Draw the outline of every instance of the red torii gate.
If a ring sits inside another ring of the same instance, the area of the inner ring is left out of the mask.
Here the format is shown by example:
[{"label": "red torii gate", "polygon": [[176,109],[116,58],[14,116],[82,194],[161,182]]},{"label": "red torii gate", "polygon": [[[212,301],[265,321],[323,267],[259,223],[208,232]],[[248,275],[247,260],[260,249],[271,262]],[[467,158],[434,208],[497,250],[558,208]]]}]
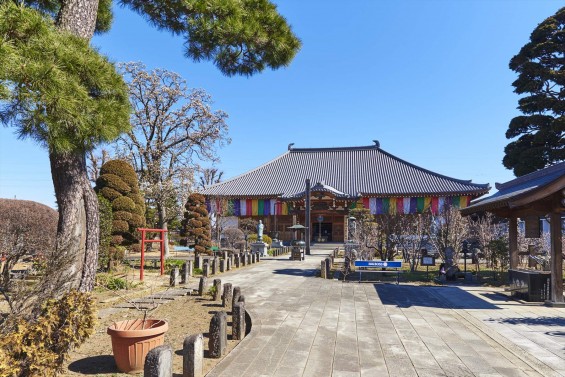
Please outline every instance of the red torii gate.
[{"label": "red torii gate", "polygon": [[[169,231],[165,229],[137,228],[137,230],[141,232],[141,250],[140,273],[140,279],[142,282],[144,277],[145,249],[145,243],[160,242],[160,274],[163,275],[164,273],[164,265],[165,237],[164,233]],[[146,239],[146,232],[152,232],[159,233],[160,238],[156,240],[150,239]]]}]

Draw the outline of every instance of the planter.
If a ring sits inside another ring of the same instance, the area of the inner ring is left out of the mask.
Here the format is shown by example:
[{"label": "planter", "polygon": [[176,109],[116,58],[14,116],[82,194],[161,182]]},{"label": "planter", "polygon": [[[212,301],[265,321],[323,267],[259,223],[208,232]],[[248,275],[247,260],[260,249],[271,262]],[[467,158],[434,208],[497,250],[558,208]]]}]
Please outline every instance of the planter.
[{"label": "planter", "polygon": [[143,371],[145,359],[148,352],[152,349],[164,343],[164,334],[168,329],[168,324],[165,320],[149,319],[137,319],[117,322],[107,328],[107,333],[111,336],[113,353],[118,369],[123,372],[127,373],[131,373]]}]

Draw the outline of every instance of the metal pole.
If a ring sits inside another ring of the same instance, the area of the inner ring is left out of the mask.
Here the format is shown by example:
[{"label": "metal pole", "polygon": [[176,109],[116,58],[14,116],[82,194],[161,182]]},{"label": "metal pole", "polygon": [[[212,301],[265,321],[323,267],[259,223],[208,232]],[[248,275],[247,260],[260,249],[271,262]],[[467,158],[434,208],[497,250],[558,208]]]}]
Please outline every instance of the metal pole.
[{"label": "metal pole", "polygon": [[306,188],[305,211],[305,215],[306,219],[305,220],[306,224],[304,225],[308,228],[305,231],[306,238],[305,243],[306,241],[306,255],[310,255],[310,233],[311,221],[310,200],[311,190],[310,183],[310,179],[306,179]]}]

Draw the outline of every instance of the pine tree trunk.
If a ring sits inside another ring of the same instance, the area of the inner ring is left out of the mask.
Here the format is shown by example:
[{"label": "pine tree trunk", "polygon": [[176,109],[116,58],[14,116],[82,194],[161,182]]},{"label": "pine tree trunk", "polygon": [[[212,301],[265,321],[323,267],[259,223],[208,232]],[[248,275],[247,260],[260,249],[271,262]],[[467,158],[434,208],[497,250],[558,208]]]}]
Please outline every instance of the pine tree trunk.
[{"label": "pine tree trunk", "polygon": [[[74,288],[83,291],[91,291],[94,286],[97,263],[99,243],[99,224],[98,201],[88,179],[84,151],[69,153],[58,153],[51,151],[50,156],[51,170],[59,213],[56,249],[54,260],[49,261],[48,272],[52,279],[47,288],[55,296]],[[83,38],[91,39],[94,33],[98,6],[98,0],[64,0],[57,18],[57,27]]]}]

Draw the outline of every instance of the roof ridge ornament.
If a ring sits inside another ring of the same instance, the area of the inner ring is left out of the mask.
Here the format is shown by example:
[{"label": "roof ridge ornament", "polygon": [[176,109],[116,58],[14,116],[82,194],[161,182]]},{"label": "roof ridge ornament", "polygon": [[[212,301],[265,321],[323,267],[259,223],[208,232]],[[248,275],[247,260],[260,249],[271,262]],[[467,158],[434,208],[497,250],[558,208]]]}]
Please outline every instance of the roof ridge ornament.
[{"label": "roof ridge ornament", "polygon": [[376,140],[372,140],[374,143],[376,148],[380,148],[380,143],[379,141],[375,139]]},{"label": "roof ridge ornament", "polygon": [[288,146],[288,151],[292,150],[292,146],[296,143],[289,143]]}]

